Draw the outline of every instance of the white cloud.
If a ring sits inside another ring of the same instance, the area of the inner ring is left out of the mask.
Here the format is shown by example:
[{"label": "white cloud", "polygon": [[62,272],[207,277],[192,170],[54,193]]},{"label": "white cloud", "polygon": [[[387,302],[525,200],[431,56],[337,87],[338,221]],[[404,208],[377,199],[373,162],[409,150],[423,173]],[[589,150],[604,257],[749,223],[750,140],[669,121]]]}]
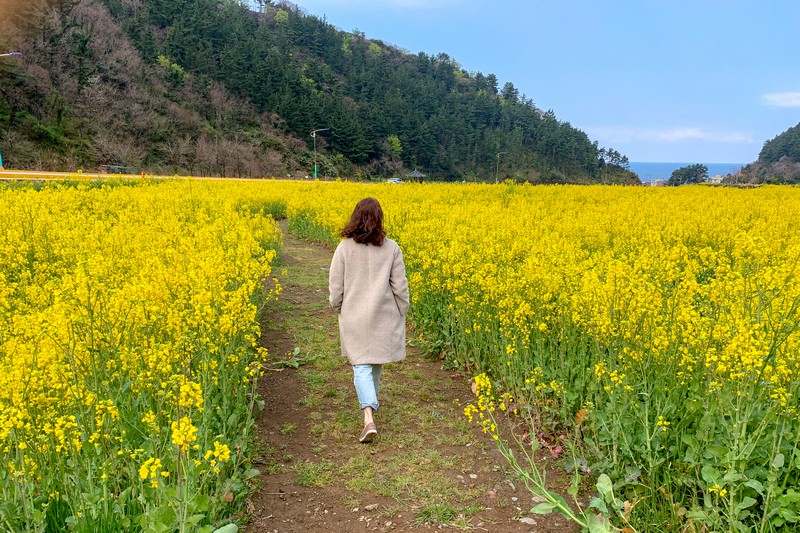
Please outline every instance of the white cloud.
[{"label": "white cloud", "polygon": [[763,95],[763,101],[768,105],[778,107],[800,107],[800,92],[782,92],[778,93],[771,93]]},{"label": "white cloud", "polygon": [[719,131],[705,130],[694,127],[660,129],[654,128],[644,128],[621,126],[609,126],[605,127],[587,128],[587,133],[592,137],[598,138],[610,143],[648,142],[679,143],[685,141],[701,141],[736,144],[753,143],[752,136],[744,132],[732,131]]}]

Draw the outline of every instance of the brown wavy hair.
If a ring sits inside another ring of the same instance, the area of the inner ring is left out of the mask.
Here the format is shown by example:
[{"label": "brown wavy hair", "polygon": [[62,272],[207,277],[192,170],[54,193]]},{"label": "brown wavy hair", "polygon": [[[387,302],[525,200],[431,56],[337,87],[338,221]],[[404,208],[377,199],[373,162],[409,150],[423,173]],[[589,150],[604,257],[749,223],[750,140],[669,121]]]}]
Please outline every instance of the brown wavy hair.
[{"label": "brown wavy hair", "polygon": [[358,202],[348,222],[340,234],[342,237],[351,238],[356,242],[362,244],[371,244],[377,246],[382,246],[386,234],[383,227],[383,211],[378,201],[374,198],[364,198]]}]

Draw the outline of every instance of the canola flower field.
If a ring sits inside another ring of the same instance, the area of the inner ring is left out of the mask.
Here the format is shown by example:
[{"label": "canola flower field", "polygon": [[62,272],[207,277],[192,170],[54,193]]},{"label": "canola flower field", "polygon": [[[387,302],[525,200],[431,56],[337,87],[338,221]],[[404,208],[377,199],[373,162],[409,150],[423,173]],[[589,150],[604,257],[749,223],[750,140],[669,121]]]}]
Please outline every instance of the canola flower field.
[{"label": "canola flower field", "polygon": [[[430,345],[445,354],[451,365],[489,376],[497,390],[516,399],[514,407],[555,456],[562,452],[569,467],[587,477],[605,472],[613,482],[619,505],[617,525],[635,530],[793,531],[800,517],[800,423],[797,412],[800,377],[800,282],[798,278],[800,190],[785,188],[746,190],[699,187],[669,189],[414,184],[367,186],[340,184],[275,184],[266,202],[284,202],[294,231],[333,243],[357,199],[372,194],[383,203],[389,233],[403,246],[412,292],[412,317]],[[482,420],[488,433],[497,431],[489,418]]]},{"label": "canola flower field", "polygon": [[271,218],[241,211],[234,196],[222,196],[203,184],[166,183],[153,185],[88,188],[0,188],[0,516],[0,531],[206,531],[243,497],[245,480],[256,473],[245,468],[255,388],[264,354],[254,348],[258,335],[256,311],[272,295],[261,290],[261,282],[269,276],[281,234]]},{"label": "canola flower field", "polygon": [[[496,390],[546,448],[586,482],[601,472],[613,482],[613,509],[596,507],[626,531],[794,531],[800,519],[800,419],[797,412],[800,371],[799,189],[770,187],[748,190],[717,188],[536,187],[516,185],[302,183],[296,182],[199,182],[189,180],[122,187],[1,191],[0,220],[8,230],[0,234],[0,365],[0,500],[4,527],[62,524],[86,531],[89,523],[123,524],[132,529],[166,531],[218,524],[244,495],[250,413],[239,406],[255,400],[253,383],[259,373],[255,315],[261,279],[267,277],[279,235],[269,214],[287,216],[291,231],[332,244],[358,199],[374,195],[384,206],[389,234],[403,247],[412,294],[412,318],[423,343],[446,356],[448,364],[480,376],[481,390]],[[494,423],[474,409],[465,410],[498,439]]]}]

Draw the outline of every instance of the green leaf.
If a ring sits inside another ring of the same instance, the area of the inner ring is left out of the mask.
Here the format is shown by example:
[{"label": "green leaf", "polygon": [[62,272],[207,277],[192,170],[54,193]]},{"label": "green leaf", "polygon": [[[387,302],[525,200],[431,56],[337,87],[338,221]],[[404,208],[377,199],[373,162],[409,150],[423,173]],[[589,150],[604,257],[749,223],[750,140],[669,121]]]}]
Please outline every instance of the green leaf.
[{"label": "green leaf", "polygon": [[610,479],[608,475],[602,473],[598,478],[598,480],[596,484],[596,488],[601,495],[605,498],[613,493],[613,484]]},{"label": "green leaf", "polygon": [[745,497],[740,503],[735,506],[734,510],[737,514],[743,510],[750,507],[756,503],[756,499],[749,497]]},{"label": "green leaf", "polygon": [[728,448],[721,446],[708,446],[705,448],[706,456],[720,460],[724,459],[729,451]]},{"label": "green leaf", "polygon": [[744,475],[734,472],[728,472],[724,475],[723,480],[727,483],[733,483],[741,480],[744,479]]},{"label": "green leaf", "polygon": [[175,527],[167,525],[158,522],[151,525],[151,529],[146,531],[149,533],[165,533],[170,531],[174,531]]},{"label": "green leaf", "polygon": [[704,521],[708,519],[708,515],[703,511],[699,509],[695,509],[690,511],[685,515],[689,518]]},{"label": "green leaf", "polygon": [[608,508],[605,502],[600,498],[594,497],[589,503],[589,508],[594,508],[605,514],[609,512]]},{"label": "green leaf", "polygon": [[173,508],[169,506],[163,506],[157,510],[154,514],[154,519],[157,524],[164,526],[168,529],[174,527],[177,521],[177,516]]},{"label": "green leaf", "polygon": [[207,525],[202,527],[197,530],[197,533],[213,533],[214,529],[214,527],[210,525]]},{"label": "green leaf", "polygon": [[788,506],[792,504],[800,503],[800,494],[792,489],[787,489],[786,493],[780,496],[778,499],[782,506]]},{"label": "green leaf", "polygon": [[541,502],[529,511],[533,514],[537,514],[542,515],[551,513],[555,510],[557,506],[555,503],[547,502]]},{"label": "green leaf", "polygon": [[771,463],[772,468],[776,470],[777,470],[783,467],[785,463],[785,458],[783,454],[781,453],[777,453],[779,454],[776,454],[772,462]]},{"label": "green leaf", "polygon": [[682,442],[691,448],[696,449],[700,448],[699,447],[699,443],[695,437],[691,435],[685,434],[681,437]]},{"label": "green leaf", "polygon": [[800,517],[798,517],[797,513],[789,509],[785,508],[782,508],[777,512],[784,521],[792,523],[796,523]]},{"label": "green leaf", "polygon": [[572,483],[567,490],[567,494],[571,496],[575,496],[577,495],[579,491],[579,487],[577,483]]},{"label": "green leaf", "polygon": [[119,504],[124,506],[130,496],[132,491],[132,487],[129,487],[122,491],[121,491],[117,500]]},{"label": "green leaf", "polygon": [[193,526],[195,526],[201,521],[205,518],[205,514],[196,514],[189,516],[186,520],[186,524]]},{"label": "green leaf", "polygon": [[254,478],[255,477],[260,475],[261,474],[259,470],[252,468],[247,470],[243,473],[243,476],[245,480]]},{"label": "green leaf", "polygon": [[217,529],[212,533],[237,533],[238,531],[238,526],[235,524],[229,524]]},{"label": "green leaf", "polygon": [[587,516],[587,525],[589,533],[609,533],[613,530],[610,529],[611,526],[608,520],[602,521],[595,514],[591,514]]},{"label": "green leaf", "polygon": [[746,482],[745,486],[749,487],[755,490],[758,494],[763,495],[764,491],[764,488],[761,482],[757,480],[753,479]]},{"label": "green leaf", "polygon": [[704,465],[701,471],[701,475],[704,481],[709,484],[719,484],[719,481],[721,481],[721,476],[718,470],[713,467],[709,465]]},{"label": "green leaf", "polygon": [[192,499],[189,506],[190,512],[207,512],[209,508],[209,496],[204,494],[196,494]]},{"label": "green leaf", "polygon": [[567,519],[571,519],[569,512],[569,505],[566,501],[560,494],[549,491],[548,490],[548,494],[556,501],[556,511]]}]

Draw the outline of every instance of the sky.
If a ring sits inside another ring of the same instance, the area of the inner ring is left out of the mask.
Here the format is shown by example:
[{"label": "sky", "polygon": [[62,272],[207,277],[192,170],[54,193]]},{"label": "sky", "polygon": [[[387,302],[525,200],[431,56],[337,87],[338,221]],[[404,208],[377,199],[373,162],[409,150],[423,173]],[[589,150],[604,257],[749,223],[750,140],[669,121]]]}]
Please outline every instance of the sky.
[{"label": "sky", "polygon": [[500,87],[510,81],[541,110],[553,110],[559,120],[569,122],[604,147],[616,149],[633,161],[700,163],[748,163],[756,160],[763,143],[800,122],[800,0],[359,0],[295,0],[299,7],[344,31],[360,30],[366,36],[414,53],[446,53],[470,73],[496,74]]}]

